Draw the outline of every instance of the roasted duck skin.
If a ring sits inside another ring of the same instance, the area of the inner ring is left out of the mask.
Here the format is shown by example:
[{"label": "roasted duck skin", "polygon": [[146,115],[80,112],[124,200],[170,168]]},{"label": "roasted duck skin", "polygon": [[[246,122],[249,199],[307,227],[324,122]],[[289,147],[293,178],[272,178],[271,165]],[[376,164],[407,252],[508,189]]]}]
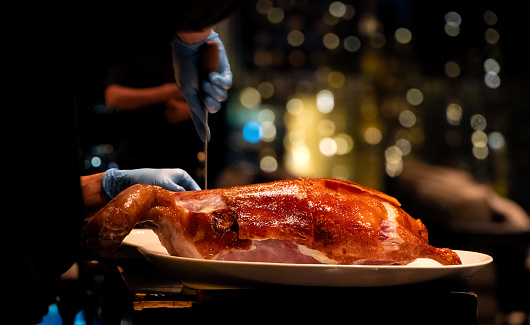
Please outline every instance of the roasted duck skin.
[{"label": "roasted duck skin", "polygon": [[436,248],[428,244],[428,234],[425,226],[402,210],[396,199],[378,191],[350,182],[338,180],[301,178],[297,180],[290,180],[220,189],[174,193],[155,186],[135,185],[122,192],[97,213],[85,226],[83,234],[87,246],[100,254],[109,256],[119,245],[136,224],[152,229],[157,233],[162,244],[171,255],[195,258],[263,262],[350,264],[406,264],[418,258],[430,258],[444,265],[462,264],[457,254],[446,248]]}]

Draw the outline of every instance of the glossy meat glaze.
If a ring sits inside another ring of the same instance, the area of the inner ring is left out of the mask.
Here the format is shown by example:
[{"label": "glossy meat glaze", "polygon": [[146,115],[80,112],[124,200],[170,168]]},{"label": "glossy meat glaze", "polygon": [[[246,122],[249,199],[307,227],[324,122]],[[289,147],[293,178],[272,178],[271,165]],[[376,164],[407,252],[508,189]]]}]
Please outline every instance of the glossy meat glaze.
[{"label": "glossy meat glaze", "polygon": [[162,244],[171,255],[209,259],[263,262],[349,264],[406,264],[418,258],[431,258],[444,265],[461,264],[458,255],[449,249],[430,246],[426,227],[420,221],[413,218],[400,208],[400,204],[396,199],[378,191],[350,182],[338,180],[301,178],[297,180],[288,180],[222,189],[174,193],[155,186],[135,185],[124,191],[97,213],[85,226],[84,235],[87,246],[103,255],[109,255],[120,243],[136,224],[151,228],[158,234]]}]

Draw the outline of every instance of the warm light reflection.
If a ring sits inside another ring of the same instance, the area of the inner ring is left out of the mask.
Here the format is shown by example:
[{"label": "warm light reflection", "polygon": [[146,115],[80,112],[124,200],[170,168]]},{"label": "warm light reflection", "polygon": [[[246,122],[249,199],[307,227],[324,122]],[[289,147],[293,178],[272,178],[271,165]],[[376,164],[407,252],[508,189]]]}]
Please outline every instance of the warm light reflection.
[{"label": "warm light reflection", "polygon": [[344,155],[350,152],[354,147],[354,142],[353,138],[349,135],[344,133],[341,133],[334,137],[334,140],[337,146],[337,149],[336,154],[339,155]]},{"label": "warm light reflection", "polygon": [[487,158],[489,153],[489,150],[487,146],[483,147],[479,147],[473,146],[472,150],[473,156],[477,159],[482,160]]},{"label": "warm light reflection", "polygon": [[483,115],[479,114],[475,114],[471,117],[470,121],[471,127],[475,130],[482,131],[486,129],[487,123],[486,119]]},{"label": "warm light reflection", "polygon": [[370,127],[365,131],[364,136],[364,138],[367,143],[374,145],[379,144],[382,138],[382,134],[380,130],[378,128],[374,127]]},{"label": "warm light reflection", "polygon": [[420,90],[415,88],[412,88],[408,90],[406,94],[406,98],[408,103],[415,106],[420,105],[423,101],[423,94]]},{"label": "warm light reflection", "polygon": [[255,108],[261,104],[261,98],[260,94],[258,90],[252,87],[247,87],[242,90],[239,95],[240,103],[244,106],[248,108]]},{"label": "warm light reflection", "polygon": [[410,42],[412,39],[412,33],[406,28],[402,28],[399,28],[396,30],[394,35],[397,42],[402,44],[406,44]]},{"label": "warm light reflection", "polygon": [[287,40],[290,45],[296,47],[297,47],[303,44],[305,39],[304,35],[301,31],[297,30],[292,30],[294,31],[289,32],[287,36]]},{"label": "warm light reflection", "polygon": [[459,64],[453,61],[448,61],[445,65],[444,67],[445,73],[448,77],[453,78],[455,78],[459,76],[461,72],[461,70]]},{"label": "warm light reflection", "polygon": [[265,99],[271,98],[274,94],[274,85],[270,82],[263,82],[258,85],[257,89],[262,98]]},{"label": "warm light reflection", "polygon": [[327,33],[329,34],[324,35],[323,39],[323,43],[326,48],[330,50],[336,49],[340,44],[340,40],[338,36],[336,34],[332,33]]},{"label": "warm light reflection", "polygon": [[400,113],[398,119],[399,119],[399,123],[404,127],[410,128],[416,124],[416,118],[415,114],[411,111],[409,110],[405,110]]},{"label": "warm light reflection", "polygon": [[495,29],[491,28],[488,28],[485,32],[484,36],[486,40],[489,44],[495,44],[499,41],[500,37],[499,33]]},{"label": "warm light reflection", "polygon": [[271,142],[275,140],[276,136],[276,127],[273,122],[268,121],[266,121],[261,124],[262,128],[262,140],[265,142]]},{"label": "warm light reflection", "polygon": [[289,100],[286,105],[286,108],[289,113],[293,115],[297,115],[301,114],[304,108],[304,104],[303,103],[300,99],[296,98],[292,98],[294,99]]},{"label": "warm light reflection", "polygon": [[479,130],[472,133],[471,140],[473,145],[480,148],[486,147],[488,140],[488,136],[482,131]]},{"label": "warm light reflection", "polygon": [[316,101],[317,107],[318,110],[322,113],[326,114],[331,112],[334,108],[334,96],[332,92],[327,90],[321,90],[317,95]]},{"label": "warm light reflection", "polygon": [[457,126],[460,125],[462,117],[462,108],[459,104],[452,103],[447,106],[446,111],[446,118],[448,123],[453,126]]},{"label": "warm light reflection", "polygon": [[276,171],[278,167],[278,163],[276,159],[274,157],[270,156],[266,156],[262,158],[260,162],[260,168],[265,172],[272,172]]},{"label": "warm light reflection", "polygon": [[346,13],[346,7],[342,2],[338,2],[338,1],[330,4],[329,9],[330,14],[334,16],[335,17],[339,18],[343,17]]},{"label": "warm light reflection", "polygon": [[336,154],[337,150],[337,145],[335,141],[331,138],[328,137],[321,139],[319,143],[319,148],[321,153],[326,156],[332,156]]},{"label": "warm light reflection", "polygon": [[267,19],[272,23],[278,23],[282,22],[285,16],[283,9],[277,7],[270,9],[267,13]]}]

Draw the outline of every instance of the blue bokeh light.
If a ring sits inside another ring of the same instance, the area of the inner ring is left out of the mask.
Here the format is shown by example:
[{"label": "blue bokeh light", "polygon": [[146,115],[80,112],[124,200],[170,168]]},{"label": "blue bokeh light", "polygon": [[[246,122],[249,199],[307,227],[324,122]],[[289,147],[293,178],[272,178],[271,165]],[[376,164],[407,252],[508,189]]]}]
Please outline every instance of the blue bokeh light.
[{"label": "blue bokeh light", "polygon": [[243,136],[245,140],[251,143],[255,143],[261,140],[263,136],[263,129],[261,125],[257,122],[249,122],[244,126],[243,131]]}]

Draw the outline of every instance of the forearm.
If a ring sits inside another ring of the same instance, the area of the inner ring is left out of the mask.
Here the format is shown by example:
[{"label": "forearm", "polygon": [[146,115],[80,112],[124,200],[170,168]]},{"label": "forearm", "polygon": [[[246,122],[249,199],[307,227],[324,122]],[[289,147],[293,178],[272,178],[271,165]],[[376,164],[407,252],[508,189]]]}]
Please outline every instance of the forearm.
[{"label": "forearm", "polygon": [[206,28],[202,30],[197,32],[178,32],[177,35],[183,42],[188,43],[196,43],[201,41],[207,38],[209,35],[212,29],[210,28]]},{"label": "forearm", "polygon": [[114,84],[107,87],[105,91],[105,104],[110,107],[120,110],[125,110],[138,109],[143,107],[166,102],[172,98],[176,97],[179,94],[177,85],[169,83],[157,87],[141,88],[133,88]]},{"label": "forearm", "polygon": [[102,186],[102,182],[104,173],[100,173],[81,177],[81,185],[82,189],[85,208],[85,216],[90,217],[107,203],[111,200],[110,199],[105,192]]}]

